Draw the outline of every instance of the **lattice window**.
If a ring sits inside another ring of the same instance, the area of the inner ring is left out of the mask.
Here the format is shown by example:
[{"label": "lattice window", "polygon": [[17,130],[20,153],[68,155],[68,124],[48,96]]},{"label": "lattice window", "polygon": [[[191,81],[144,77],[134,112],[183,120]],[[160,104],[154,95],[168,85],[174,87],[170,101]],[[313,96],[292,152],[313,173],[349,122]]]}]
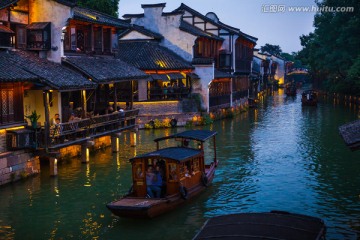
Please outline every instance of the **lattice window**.
[{"label": "lattice window", "polygon": [[14,114],[14,97],[13,90],[9,90],[8,93],[8,106],[9,114],[12,115]]},{"label": "lattice window", "polygon": [[17,83],[13,84],[2,84],[2,86],[0,86],[0,102],[1,100],[0,109],[0,115],[1,113],[0,120],[0,124],[7,124],[17,122],[24,122],[23,108],[22,101],[23,103],[22,95],[22,91],[21,84],[15,84]]},{"label": "lattice window", "polygon": [[2,90],[1,92],[2,104],[2,113],[3,117],[7,115],[8,115],[8,101],[7,92],[6,90]]}]

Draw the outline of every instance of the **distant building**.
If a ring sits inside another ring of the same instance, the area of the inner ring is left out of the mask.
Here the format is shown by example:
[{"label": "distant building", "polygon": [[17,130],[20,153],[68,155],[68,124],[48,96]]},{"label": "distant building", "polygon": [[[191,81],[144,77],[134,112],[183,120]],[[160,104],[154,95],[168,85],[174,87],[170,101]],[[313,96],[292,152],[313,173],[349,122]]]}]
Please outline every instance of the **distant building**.
[{"label": "distant building", "polygon": [[[191,8],[183,4],[178,8],[171,12],[163,12],[166,3],[159,4],[143,4],[144,13],[140,14],[125,14],[123,17],[131,20],[131,24],[141,26],[145,29],[160,35],[159,43],[181,57],[187,62],[190,62],[194,68],[192,72],[186,75],[191,79],[191,92],[200,94],[202,101],[202,108],[209,112],[211,108],[221,107],[230,107],[236,102],[247,99],[249,87],[249,76],[251,72],[252,51],[257,39],[243,33],[239,29],[226,25],[219,21],[215,13],[210,13],[203,15]],[[148,36],[144,39],[144,34],[140,32],[135,33],[136,29],[133,33],[122,37],[121,40],[154,39]]]}]

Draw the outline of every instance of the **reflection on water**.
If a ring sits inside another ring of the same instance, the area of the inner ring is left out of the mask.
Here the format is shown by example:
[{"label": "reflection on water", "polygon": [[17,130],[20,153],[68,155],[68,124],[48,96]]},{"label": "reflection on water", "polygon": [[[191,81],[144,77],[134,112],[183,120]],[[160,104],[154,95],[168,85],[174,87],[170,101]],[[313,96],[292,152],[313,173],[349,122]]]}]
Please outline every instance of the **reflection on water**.
[{"label": "reflection on water", "polygon": [[[253,109],[231,120],[218,121],[205,128],[218,131],[216,146],[220,163],[212,186],[196,199],[174,211],[151,220],[117,218],[106,209],[105,204],[127,193],[131,184],[131,167],[128,159],[132,157],[155,149],[154,138],[162,137],[185,129],[143,130],[137,136],[137,147],[130,147],[130,136],[125,133],[121,135],[121,145],[119,154],[113,154],[109,148],[92,155],[88,164],[82,164],[79,158],[70,162],[59,163],[57,177],[50,179],[48,166],[43,166],[41,174],[25,181],[0,187],[0,239],[155,239],[191,239],[207,218],[223,214],[241,212],[268,211],[278,209],[317,216],[324,219],[328,227],[328,239],[357,239],[360,229],[360,152],[352,152],[347,149],[338,132],[338,126],[349,121],[356,119],[356,108],[349,106],[345,107],[334,102],[321,102],[317,108],[309,107],[301,107],[300,97],[287,97],[280,91],[259,100],[259,109]],[[213,152],[211,143],[206,144],[206,155],[212,156]]]}]

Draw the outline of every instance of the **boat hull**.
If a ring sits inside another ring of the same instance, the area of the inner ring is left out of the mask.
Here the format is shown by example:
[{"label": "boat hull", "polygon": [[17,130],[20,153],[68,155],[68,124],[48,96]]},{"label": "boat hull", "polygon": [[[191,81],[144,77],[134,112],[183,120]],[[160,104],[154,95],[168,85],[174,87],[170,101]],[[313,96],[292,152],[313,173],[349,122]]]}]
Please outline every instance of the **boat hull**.
[{"label": "boat hull", "polygon": [[120,217],[133,218],[153,218],[160,215],[170,211],[189,201],[197,196],[206,189],[209,184],[211,184],[214,177],[215,169],[215,165],[212,165],[206,175],[208,180],[206,186],[202,183],[197,184],[191,188],[186,190],[187,193],[185,197],[180,193],[165,197],[166,198],[138,198],[134,197],[126,196],[120,199],[107,204],[107,208],[115,215]]}]

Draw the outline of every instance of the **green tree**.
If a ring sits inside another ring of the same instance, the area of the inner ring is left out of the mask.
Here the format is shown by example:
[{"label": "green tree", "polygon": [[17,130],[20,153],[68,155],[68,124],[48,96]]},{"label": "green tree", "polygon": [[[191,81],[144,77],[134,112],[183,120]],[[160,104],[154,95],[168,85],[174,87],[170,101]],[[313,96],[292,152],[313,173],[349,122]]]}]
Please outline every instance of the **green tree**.
[{"label": "green tree", "polygon": [[281,53],[281,55],[279,55],[287,61],[289,61],[293,62],[293,67],[296,68],[305,68],[305,66],[303,66],[302,62],[297,57],[297,53],[295,52],[290,53],[292,54],[286,53]]},{"label": "green tree", "polygon": [[104,13],[108,14],[115,17],[118,17],[118,5],[120,0],[78,0],[78,5],[81,6],[85,7]]},{"label": "green tree", "polygon": [[282,52],[282,51],[279,45],[274,45],[266,43],[265,45],[260,47],[261,52],[267,52],[273,55],[275,55],[280,56]]},{"label": "green tree", "polygon": [[300,37],[303,48],[298,54],[298,58],[308,65],[310,69],[315,82],[319,87],[323,87],[330,91],[343,92],[343,93],[360,95],[360,80],[359,75],[360,69],[360,16],[358,12],[360,8],[360,2],[356,0],[343,1],[325,0],[321,2],[317,2],[318,8],[326,7],[334,9],[337,7],[344,7],[348,6],[353,7],[353,11],[344,12],[326,11],[320,12],[314,16],[314,22],[315,32]]}]

